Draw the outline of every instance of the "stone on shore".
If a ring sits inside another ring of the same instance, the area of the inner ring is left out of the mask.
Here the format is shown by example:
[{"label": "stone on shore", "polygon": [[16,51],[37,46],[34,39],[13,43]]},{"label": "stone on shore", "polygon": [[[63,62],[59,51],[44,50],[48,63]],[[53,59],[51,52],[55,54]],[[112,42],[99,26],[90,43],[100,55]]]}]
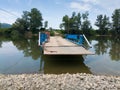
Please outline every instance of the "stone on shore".
[{"label": "stone on shore", "polygon": [[81,74],[80,73],[76,74],[62,74],[58,75],[52,74],[29,74],[13,75],[0,75],[0,90],[120,90],[120,77],[118,76],[108,76],[100,75],[84,74],[85,73]]}]

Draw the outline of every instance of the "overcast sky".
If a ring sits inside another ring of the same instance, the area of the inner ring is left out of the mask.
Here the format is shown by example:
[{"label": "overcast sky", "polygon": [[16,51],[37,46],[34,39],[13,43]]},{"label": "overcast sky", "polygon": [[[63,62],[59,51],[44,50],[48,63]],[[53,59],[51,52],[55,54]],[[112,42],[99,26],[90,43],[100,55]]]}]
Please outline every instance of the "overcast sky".
[{"label": "overcast sky", "polygon": [[[88,11],[89,13],[89,19],[91,22],[93,27],[95,28],[94,24],[96,19],[97,15],[102,14],[104,15],[105,14],[110,17],[111,17],[112,14],[114,10],[120,8],[120,0],[0,0],[0,22],[5,23],[3,22],[9,23],[11,24],[15,22],[16,18],[21,17],[23,11],[30,11],[32,7],[33,8],[37,8],[42,14],[42,18],[43,16],[44,21],[48,21],[49,26],[47,27],[58,28],[59,28],[60,23],[62,22],[62,18],[64,15],[68,15],[71,16],[73,11],[77,12],[76,13],[80,12],[81,13],[85,13],[83,12]],[[12,13],[10,14],[9,14],[3,11],[4,10],[5,10]],[[13,14],[15,15],[12,15]]]}]

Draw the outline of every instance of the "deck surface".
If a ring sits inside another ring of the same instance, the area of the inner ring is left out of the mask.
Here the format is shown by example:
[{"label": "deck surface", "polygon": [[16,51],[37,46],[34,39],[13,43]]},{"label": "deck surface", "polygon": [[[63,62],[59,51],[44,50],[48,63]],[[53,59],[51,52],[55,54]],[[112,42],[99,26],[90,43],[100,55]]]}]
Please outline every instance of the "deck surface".
[{"label": "deck surface", "polygon": [[50,38],[49,42],[45,43],[44,48],[44,55],[89,55],[93,54],[93,53],[87,50],[81,46],[79,46],[63,38],[59,36],[53,36],[55,37],[50,37]]}]

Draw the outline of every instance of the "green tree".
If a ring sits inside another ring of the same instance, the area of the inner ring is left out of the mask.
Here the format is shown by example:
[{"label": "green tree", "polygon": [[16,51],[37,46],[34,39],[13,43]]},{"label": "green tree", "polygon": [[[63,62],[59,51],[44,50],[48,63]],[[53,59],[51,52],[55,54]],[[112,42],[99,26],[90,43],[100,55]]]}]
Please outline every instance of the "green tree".
[{"label": "green tree", "polygon": [[62,25],[61,23],[59,27],[62,31],[64,26],[63,23]]},{"label": "green tree", "polygon": [[110,17],[108,17],[105,15],[104,14],[103,21],[103,27],[102,25],[103,29],[103,34],[108,34],[108,30],[110,29],[111,22],[110,24],[109,18]]},{"label": "green tree", "polygon": [[13,29],[16,30],[21,34],[23,34],[27,31],[31,31],[33,33],[38,32],[39,28],[43,27],[42,26],[42,22],[43,18],[42,20],[42,15],[39,10],[35,9],[37,8],[32,8],[34,9],[31,9],[31,12],[25,11],[23,11],[23,13],[22,18],[18,18],[12,26]]},{"label": "green tree", "polygon": [[103,35],[107,34],[108,29],[109,31],[110,25],[109,16],[108,18],[105,14],[104,16],[102,15],[98,15],[96,20],[95,24],[98,28],[98,30],[99,30],[101,35]]},{"label": "green tree", "polygon": [[[76,14],[77,13],[73,12],[71,18],[69,18],[69,30],[71,30],[69,31],[76,30],[76,22],[75,22],[77,18],[76,19]],[[72,32],[71,31],[71,33],[72,33]]]},{"label": "green tree", "polygon": [[89,13],[88,12],[84,12],[86,13],[82,14],[83,22],[82,23],[82,27],[81,28],[84,34],[90,34],[90,31],[92,28],[90,21],[88,19]]},{"label": "green tree", "polygon": [[69,22],[70,20],[68,15],[63,16],[63,20],[62,18],[64,28],[67,33],[69,33]]},{"label": "green tree", "polygon": [[22,18],[18,18],[12,26],[13,29],[18,31],[20,34],[24,34],[26,30],[27,31],[28,31],[30,26],[30,20],[29,13],[31,13],[27,11],[23,11],[23,13]]},{"label": "green tree", "polygon": [[26,11],[23,11],[22,19],[23,21],[24,30],[27,31],[29,30],[30,26],[30,15],[29,17],[30,12]]},{"label": "green tree", "polygon": [[120,9],[115,9],[115,10],[112,15],[112,17],[113,29],[116,35],[119,35],[120,33]]},{"label": "green tree", "polygon": [[36,9],[36,8],[32,8],[34,9],[31,9],[31,11],[29,15],[30,15],[30,29],[33,33],[37,31],[35,30],[37,30],[42,27],[42,22],[43,18],[42,20],[42,15],[39,10]]},{"label": "green tree", "polygon": [[79,32],[77,31],[81,29],[81,14],[79,13],[78,12],[77,16],[75,12],[73,12],[71,17],[70,17],[67,15],[63,16],[63,20],[62,18],[63,23],[61,24],[60,25],[61,30],[64,26],[64,28],[67,34],[68,33],[74,33]]},{"label": "green tree", "polygon": [[48,21],[45,21],[44,24],[44,25],[45,30],[48,26]]},{"label": "green tree", "polygon": [[82,14],[78,13],[77,18],[77,30],[81,29],[81,15]]},{"label": "green tree", "polygon": [[103,15],[98,15],[96,20],[95,25],[100,29],[98,30],[102,30],[102,25],[103,19]]},{"label": "green tree", "polygon": [[0,24],[0,29],[1,27],[1,22]]},{"label": "green tree", "polygon": [[24,26],[24,20],[20,18],[18,18],[12,26],[13,31],[14,30],[16,30],[20,33],[18,34],[24,34],[25,33]]},{"label": "green tree", "polygon": [[[80,13],[76,14],[77,13],[73,12],[71,17],[70,17],[67,15],[63,16],[63,21],[62,19],[63,23],[59,26],[62,28],[63,26],[67,34],[68,33],[76,34],[80,33],[81,28],[84,32],[85,33],[90,33],[89,29],[90,31],[92,28],[90,21],[88,19],[88,14],[89,16],[88,12],[85,13],[81,15]],[[83,23],[82,21],[83,18]]]}]

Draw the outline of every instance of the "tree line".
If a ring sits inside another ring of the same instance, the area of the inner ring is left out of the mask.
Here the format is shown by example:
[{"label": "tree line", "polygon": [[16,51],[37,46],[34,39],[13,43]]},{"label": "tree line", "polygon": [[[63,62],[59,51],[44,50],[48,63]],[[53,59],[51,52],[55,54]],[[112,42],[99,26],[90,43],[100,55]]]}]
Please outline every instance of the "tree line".
[{"label": "tree line", "polygon": [[[4,34],[4,32],[8,34],[8,33],[15,36],[19,35],[23,35],[27,32],[29,31],[33,33],[37,33],[39,30],[39,29],[43,28],[43,29],[47,27],[48,25],[48,21],[45,21],[43,24],[43,20],[41,12],[36,8],[32,8],[31,11],[23,11],[23,16],[22,14],[21,18],[17,18],[15,22],[16,23],[13,23],[11,28],[9,30],[7,29],[3,29],[3,27],[0,31],[0,33],[3,32]],[[1,28],[1,23],[0,26]]]},{"label": "tree line", "polygon": [[75,12],[73,12],[71,17],[70,17],[67,15],[63,16],[62,22],[64,23],[60,24],[60,28],[65,30],[66,33],[79,33],[82,31],[80,31],[81,29],[84,33],[88,33],[90,29],[91,31],[92,27],[91,24],[88,18],[89,13],[87,12],[86,12],[82,14],[78,13],[77,15]]},{"label": "tree line", "polygon": [[62,21],[61,25],[60,23],[60,28],[65,30],[66,33],[73,33],[71,34],[78,33],[76,34],[83,33],[89,35],[95,34],[104,35],[119,35],[120,33],[120,9],[115,9],[113,13],[111,19],[112,17],[112,22],[110,22],[110,18],[108,17],[106,16],[108,15],[101,15],[103,14],[98,15],[96,19],[95,26],[99,27],[98,28],[97,30],[93,30],[92,25],[91,27],[91,23],[88,17],[90,15],[88,14],[90,13],[86,12],[82,14],[80,12],[76,14],[77,13],[73,12],[71,17],[70,17],[67,15],[63,16]]},{"label": "tree line", "polygon": [[[83,33],[87,35],[97,35],[95,34],[104,35],[117,35],[117,37],[120,33],[120,9],[115,9],[113,13],[112,14],[112,18],[111,16],[112,22],[110,22],[110,17],[109,17],[106,15],[101,15],[103,14],[97,15],[96,19],[95,26],[99,27],[98,28],[97,30],[94,30],[92,27],[91,23],[89,19],[89,13],[87,12],[81,14],[79,11],[79,13],[73,12],[71,16],[71,17],[67,15],[63,16],[62,21],[62,23],[60,25],[60,29],[65,33],[74,34],[78,34]],[[16,19],[15,23],[13,23],[12,28],[10,28],[11,30],[6,29],[8,30],[5,32],[9,33],[14,36],[24,35],[25,33],[29,31],[33,33],[38,33],[38,31],[43,30],[45,30],[48,26],[48,21],[43,22],[43,20],[42,13],[36,8],[32,8],[31,11],[23,11],[23,16],[22,14],[21,18]],[[2,31],[1,29],[0,31]]]}]

